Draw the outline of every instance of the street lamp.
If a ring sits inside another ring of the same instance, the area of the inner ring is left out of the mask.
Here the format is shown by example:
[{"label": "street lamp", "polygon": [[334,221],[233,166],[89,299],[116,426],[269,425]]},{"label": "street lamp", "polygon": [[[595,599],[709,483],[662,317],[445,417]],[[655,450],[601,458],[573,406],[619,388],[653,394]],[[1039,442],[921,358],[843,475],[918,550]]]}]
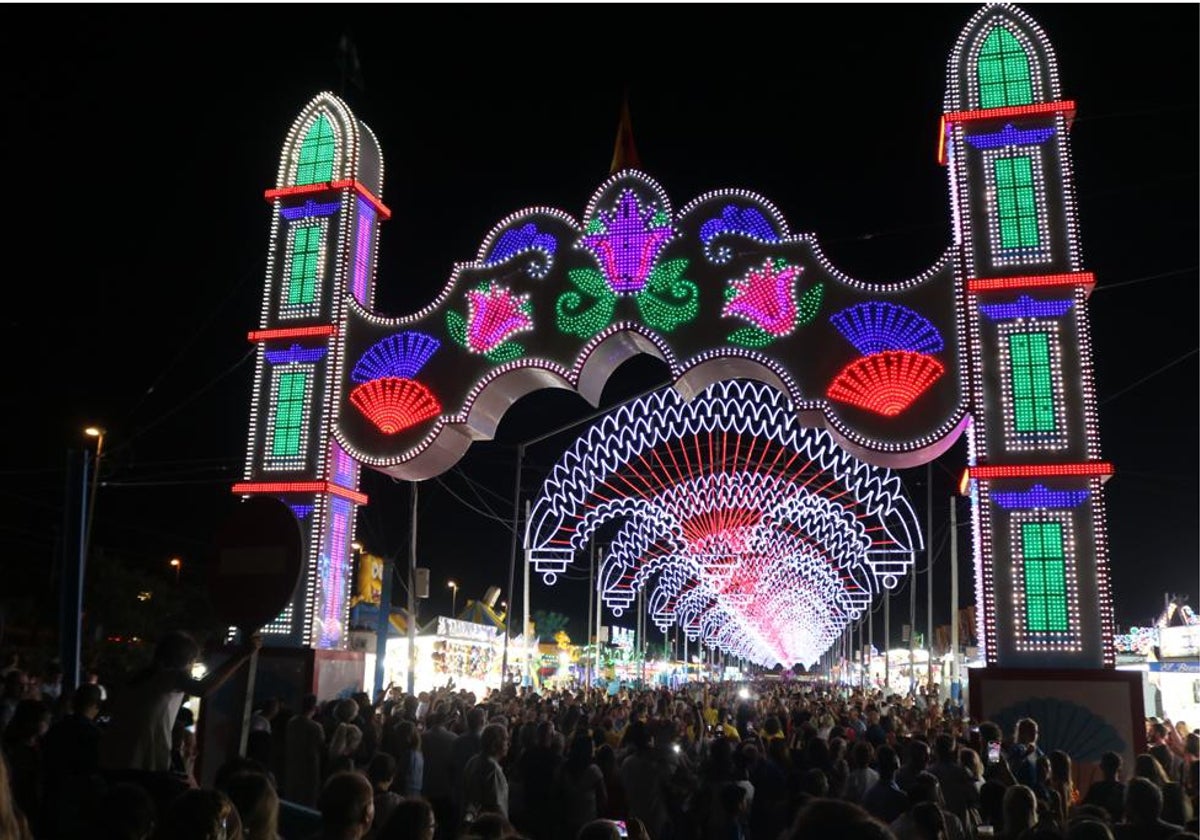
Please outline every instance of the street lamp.
[{"label": "street lamp", "polygon": [[175,570],[176,580],[178,586],[182,563],[182,561],[179,557],[174,557],[169,560],[169,566]]},{"label": "street lamp", "polygon": [[96,438],[97,442],[93,465],[87,508],[87,519],[84,536],[85,558],[90,550],[90,539],[94,514],[95,503],[105,430],[96,426],[89,426],[84,429],[84,434],[89,437]]},{"label": "street lamp", "polygon": [[459,586],[457,582],[453,580],[449,580],[447,585],[452,591],[452,604],[451,617],[455,618],[457,617],[456,608],[456,599],[458,587]]}]

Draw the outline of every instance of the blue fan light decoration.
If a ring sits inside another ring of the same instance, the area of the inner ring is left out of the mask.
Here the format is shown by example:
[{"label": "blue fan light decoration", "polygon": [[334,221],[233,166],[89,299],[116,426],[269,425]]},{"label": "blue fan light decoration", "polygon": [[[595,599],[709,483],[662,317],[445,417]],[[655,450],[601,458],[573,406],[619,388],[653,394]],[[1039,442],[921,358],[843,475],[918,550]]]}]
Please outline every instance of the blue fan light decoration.
[{"label": "blue fan light decoration", "polygon": [[847,308],[831,316],[830,320],[843,336],[852,343],[861,354],[866,355],[887,351],[906,351],[925,354],[940,352],[944,347],[944,341],[939,331],[928,319],[908,307],[884,301],[867,301]]},{"label": "blue fan light decoration", "polygon": [[403,332],[394,334],[376,343],[358,360],[351,373],[352,380],[361,383],[380,378],[389,377],[413,379],[441,346],[438,339],[420,332]]},{"label": "blue fan light decoration", "polygon": [[350,402],[384,434],[394,434],[433,418],[441,413],[441,402],[427,387],[415,378],[442,343],[437,339],[421,332],[402,332],[388,336],[370,347],[358,360],[351,372],[351,380],[361,383],[350,392]]},{"label": "blue fan light decoration", "polygon": [[1006,733],[1014,732],[1017,720],[1027,717],[1038,722],[1038,744],[1045,753],[1058,749],[1067,752],[1075,761],[1096,762],[1107,751],[1124,753],[1127,745],[1118,732],[1109,722],[1088,708],[1070,701],[1051,697],[1034,697],[1018,702],[988,716]]}]

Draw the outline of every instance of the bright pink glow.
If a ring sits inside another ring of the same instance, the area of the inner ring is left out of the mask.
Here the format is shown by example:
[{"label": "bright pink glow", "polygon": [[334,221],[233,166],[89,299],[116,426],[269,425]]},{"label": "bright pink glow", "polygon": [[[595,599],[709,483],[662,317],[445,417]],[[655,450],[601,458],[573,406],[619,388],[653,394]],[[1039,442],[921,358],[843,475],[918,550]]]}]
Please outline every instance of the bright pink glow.
[{"label": "bright pink glow", "polygon": [[744,317],[765,331],[777,336],[790,334],[796,328],[797,306],[794,291],[795,282],[801,271],[800,266],[788,266],[780,270],[776,269],[771,259],[767,259],[761,270],[751,270],[745,278],[735,279],[731,282],[736,295],[724,306],[723,315]]},{"label": "bright pink glow", "polygon": [[514,334],[532,329],[532,320],[528,314],[528,295],[517,296],[491,282],[485,291],[468,291],[468,318],[467,341],[470,351],[481,354],[489,352]]}]

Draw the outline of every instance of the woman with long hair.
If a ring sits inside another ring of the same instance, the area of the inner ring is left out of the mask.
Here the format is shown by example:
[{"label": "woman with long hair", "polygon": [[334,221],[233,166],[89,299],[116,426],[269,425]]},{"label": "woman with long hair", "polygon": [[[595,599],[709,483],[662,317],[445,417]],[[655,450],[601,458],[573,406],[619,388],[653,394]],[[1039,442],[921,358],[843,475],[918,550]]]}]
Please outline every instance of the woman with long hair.
[{"label": "woman with long hair", "polygon": [[1069,813],[1078,800],[1078,793],[1073,782],[1070,756],[1063,750],[1053,750],[1048,755],[1050,774],[1047,786],[1051,794],[1051,802],[1052,814],[1059,828],[1065,830]]},{"label": "woman with long hair", "polygon": [[0,752],[0,840],[32,840],[32,835],[25,817],[17,805],[11,793],[8,765],[4,757]]},{"label": "woman with long hair", "polygon": [[278,840],[279,797],[269,778],[265,774],[244,772],[233,776],[226,785],[226,792],[240,816],[245,840]]},{"label": "woman with long hair", "polygon": [[556,782],[557,797],[560,816],[558,837],[575,837],[582,827],[596,819],[607,810],[607,794],[604,775],[594,760],[594,746],[590,735],[584,733],[574,736],[566,759],[558,770]]}]

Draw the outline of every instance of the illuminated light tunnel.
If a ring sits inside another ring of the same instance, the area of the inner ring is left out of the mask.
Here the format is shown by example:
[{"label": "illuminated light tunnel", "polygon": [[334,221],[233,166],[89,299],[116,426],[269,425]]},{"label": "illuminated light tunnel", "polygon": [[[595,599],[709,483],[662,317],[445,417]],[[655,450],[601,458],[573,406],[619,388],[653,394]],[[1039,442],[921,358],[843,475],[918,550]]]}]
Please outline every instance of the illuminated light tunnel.
[{"label": "illuminated light tunnel", "polygon": [[534,568],[549,585],[585,550],[606,522],[615,533],[604,550],[597,580],[600,594],[616,616],[624,614],[644,587],[649,616],[663,631],[677,623],[689,638],[763,666],[813,664],[884,589],[894,588],[923,547],[921,533],[899,477],[889,469],[867,465],[839,447],[826,431],[801,427],[790,399],[772,387],[746,380],[714,383],[688,403],[672,388],[631,402],[594,424],[558,461],[544,485],[531,514],[530,557]]}]

